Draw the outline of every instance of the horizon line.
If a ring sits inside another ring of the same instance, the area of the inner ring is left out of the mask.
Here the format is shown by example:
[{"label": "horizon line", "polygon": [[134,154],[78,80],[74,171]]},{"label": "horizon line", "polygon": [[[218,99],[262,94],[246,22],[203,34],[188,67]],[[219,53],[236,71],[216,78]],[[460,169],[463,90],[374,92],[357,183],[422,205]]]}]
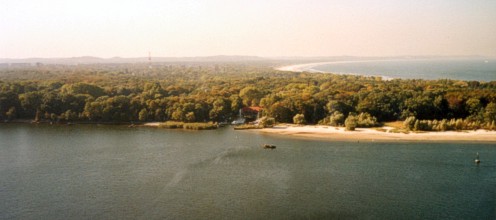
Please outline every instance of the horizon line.
[{"label": "horizon line", "polygon": [[[226,57],[243,58],[243,57],[275,59],[288,58],[294,59],[295,58],[332,58],[343,57],[366,58],[383,58],[400,57],[407,58],[434,57],[442,57],[446,58],[451,57],[477,57],[492,58],[496,58],[496,55],[385,55],[381,56],[373,55],[313,55],[306,55],[298,56],[300,55],[290,56],[269,56],[247,55],[227,55],[219,54],[221,55],[187,56],[151,56],[151,58],[203,58]],[[107,59],[129,59],[148,58],[148,56],[116,56],[108,57],[88,55],[84,55],[80,56],[53,57],[26,57],[18,58],[4,57],[0,57],[0,59],[9,60],[37,59],[63,59],[84,58]]]}]

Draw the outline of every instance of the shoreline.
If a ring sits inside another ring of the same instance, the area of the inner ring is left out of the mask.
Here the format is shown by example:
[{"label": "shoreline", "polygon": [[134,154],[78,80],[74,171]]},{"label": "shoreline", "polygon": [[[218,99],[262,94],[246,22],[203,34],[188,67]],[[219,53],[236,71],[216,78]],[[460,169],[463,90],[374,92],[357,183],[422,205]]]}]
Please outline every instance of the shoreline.
[{"label": "shoreline", "polygon": [[269,134],[309,139],[329,140],[350,141],[389,141],[398,142],[405,141],[414,142],[451,141],[474,142],[482,143],[483,142],[496,142],[496,131],[479,130],[473,131],[453,131],[408,133],[394,133],[390,132],[392,128],[386,127],[379,128],[387,131],[379,131],[373,128],[357,128],[356,131],[345,131],[345,127],[338,127],[314,125],[299,126],[283,124],[274,127],[255,130],[249,130],[251,131],[264,134]]},{"label": "shoreline", "polygon": [[[384,81],[388,81],[396,79],[411,79],[408,77],[395,77],[377,74],[372,74],[364,72],[346,72],[326,71],[315,69],[315,67],[324,65],[333,64],[338,64],[361,63],[375,62],[379,61],[383,62],[406,61],[410,61],[415,60],[413,61],[431,60],[427,58],[387,58],[385,59],[375,59],[353,60],[347,60],[329,61],[321,62],[303,63],[274,67],[275,70],[280,71],[293,72],[300,73],[304,72],[315,73],[322,73],[342,75],[350,75],[368,77],[381,77]],[[430,79],[426,79],[422,78],[425,80],[432,80]]]},{"label": "shoreline", "polygon": [[351,75],[369,77],[380,77],[384,80],[386,81],[393,80],[394,78],[386,76],[376,75],[362,74],[358,73],[341,73],[328,71],[324,71],[315,69],[315,67],[323,65],[331,64],[354,63],[363,62],[386,61],[394,61],[394,59],[392,60],[359,60],[343,61],[339,61],[317,62],[313,63],[297,64],[277,67],[273,68],[278,71],[294,72],[299,73],[303,72],[318,73],[334,74],[343,75]]},{"label": "shoreline", "polygon": [[[346,131],[344,127],[337,127],[321,125],[308,125],[300,126],[292,124],[279,124],[272,128],[252,129],[243,130],[241,131],[281,136],[288,136],[303,139],[334,141],[368,141],[372,142],[377,141],[406,142],[457,142],[496,143],[496,131],[492,131],[480,129],[478,130],[448,131],[439,131],[417,132],[401,133],[391,132],[392,127],[364,128],[358,128],[354,131]],[[139,127],[145,127],[158,128],[161,122],[146,122],[144,123],[57,123],[52,125],[103,125],[118,126]],[[0,123],[1,124],[50,124],[48,123],[33,123],[26,120],[17,120],[15,121]]]},{"label": "shoreline", "polygon": [[312,72],[327,73],[323,71],[314,70],[313,67],[321,65],[331,64],[339,61],[331,61],[329,62],[321,62],[313,63],[299,64],[291,65],[276,67],[274,69],[279,71],[298,72],[302,72],[307,71]]},{"label": "shoreline", "polygon": [[[303,72],[305,71],[309,72],[324,73],[332,73],[334,72],[323,71],[314,69],[314,67],[322,65],[333,64],[357,63],[371,62],[382,61],[395,61],[404,60],[402,59],[373,59],[369,60],[349,60],[333,61],[317,62],[307,63],[295,64],[283,66],[276,67],[273,69],[281,71],[298,72]],[[352,73],[341,73],[344,74],[354,74]]]}]

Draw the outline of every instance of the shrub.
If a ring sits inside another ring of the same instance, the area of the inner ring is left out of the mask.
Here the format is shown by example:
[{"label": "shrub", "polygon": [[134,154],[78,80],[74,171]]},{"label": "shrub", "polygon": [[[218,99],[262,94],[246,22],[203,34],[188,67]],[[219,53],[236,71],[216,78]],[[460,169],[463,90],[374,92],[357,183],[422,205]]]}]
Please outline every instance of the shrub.
[{"label": "shrub", "polygon": [[184,123],[183,122],[173,121],[166,121],[168,122],[161,123],[159,126],[159,127],[164,128],[168,128],[172,129],[179,128],[183,128]]},{"label": "shrub", "polygon": [[217,123],[207,122],[209,123],[188,123],[173,121],[168,121],[163,123],[162,123],[158,126],[161,128],[177,129],[181,128],[195,130],[202,130],[215,129],[218,127]]},{"label": "shrub", "polygon": [[302,114],[296,114],[293,118],[293,122],[296,124],[301,125],[306,123],[305,116]]},{"label": "shrub", "polygon": [[329,125],[334,126],[339,126],[343,124],[345,119],[345,118],[344,114],[338,111],[336,111],[330,116]]},{"label": "shrub", "polygon": [[259,125],[265,128],[273,127],[275,124],[275,119],[271,117],[262,117],[260,120]]},{"label": "shrub", "polygon": [[240,130],[255,129],[260,129],[264,128],[260,125],[246,124],[242,124],[244,125],[239,125],[234,127],[234,130]]},{"label": "shrub", "polygon": [[357,118],[357,127],[372,127],[377,126],[380,124],[377,122],[377,118],[372,116],[368,113],[364,112],[366,113],[360,113]]},{"label": "shrub", "polygon": [[346,118],[345,123],[346,130],[350,131],[354,131],[357,125],[357,120],[356,116],[355,116],[351,114]]},{"label": "shrub", "polygon": [[207,123],[184,123],[183,127],[184,129],[199,130],[205,130],[216,129],[218,127],[216,123],[209,122]]},{"label": "shrub", "polygon": [[404,127],[408,130],[413,130],[415,125],[416,119],[414,116],[409,116],[411,117],[406,118],[404,122],[403,121]]}]

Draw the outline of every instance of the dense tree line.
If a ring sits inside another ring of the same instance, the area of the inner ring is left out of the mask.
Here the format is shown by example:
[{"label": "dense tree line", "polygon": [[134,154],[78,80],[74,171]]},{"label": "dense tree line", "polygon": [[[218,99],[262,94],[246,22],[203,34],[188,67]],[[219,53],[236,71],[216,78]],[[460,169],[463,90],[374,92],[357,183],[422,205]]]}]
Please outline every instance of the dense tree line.
[{"label": "dense tree line", "polygon": [[4,121],[20,119],[54,121],[119,122],[160,121],[205,122],[210,121],[219,122],[232,120],[243,106],[260,106],[264,108],[263,114],[274,118],[278,122],[315,123],[343,126],[348,118],[349,123],[361,127],[374,126],[381,122],[410,119],[415,119],[411,128],[413,131],[417,120],[419,131],[427,121],[446,124],[454,120],[462,120],[473,128],[489,128],[496,120],[496,81],[488,82],[465,81],[444,79],[440,80],[383,80],[379,77],[372,77],[315,73],[297,73],[276,71],[268,64],[246,64],[238,63],[222,64],[206,63],[194,64],[157,64],[151,68],[144,64],[57,66],[58,65],[17,68],[4,68],[0,70],[0,120]]}]

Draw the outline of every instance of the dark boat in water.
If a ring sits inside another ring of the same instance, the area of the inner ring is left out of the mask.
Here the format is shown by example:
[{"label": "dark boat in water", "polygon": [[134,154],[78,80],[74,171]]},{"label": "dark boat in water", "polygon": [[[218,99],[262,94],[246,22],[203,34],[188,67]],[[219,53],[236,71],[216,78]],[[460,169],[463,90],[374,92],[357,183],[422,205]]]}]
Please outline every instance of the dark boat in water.
[{"label": "dark boat in water", "polygon": [[262,148],[269,149],[274,149],[277,147],[274,145],[266,144],[262,146],[264,147]]}]

